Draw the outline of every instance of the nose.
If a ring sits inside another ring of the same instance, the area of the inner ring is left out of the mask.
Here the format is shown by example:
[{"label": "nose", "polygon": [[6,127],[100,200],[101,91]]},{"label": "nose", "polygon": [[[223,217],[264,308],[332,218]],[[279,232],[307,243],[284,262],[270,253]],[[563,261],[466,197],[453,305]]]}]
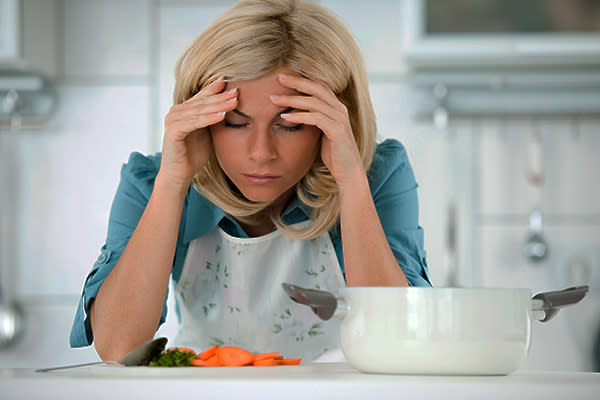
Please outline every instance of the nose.
[{"label": "nose", "polygon": [[268,129],[257,129],[251,133],[249,143],[249,155],[251,160],[258,162],[270,161],[276,159],[278,155],[274,139]]}]

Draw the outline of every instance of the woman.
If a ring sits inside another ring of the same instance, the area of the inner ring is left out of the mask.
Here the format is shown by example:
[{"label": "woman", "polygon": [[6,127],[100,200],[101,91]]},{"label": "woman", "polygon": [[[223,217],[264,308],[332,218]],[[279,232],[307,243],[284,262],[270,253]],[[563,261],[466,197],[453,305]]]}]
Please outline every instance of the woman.
[{"label": "woman", "polygon": [[135,152],[123,168],[121,181],[112,206],[106,243],[87,278],[71,334],[72,347],[94,344],[101,359],[118,359],[139,344],[152,338],[166,316],[166,297],[170,277],[174,279],[180,329],[173,343],[201,350],[213,344],[232,344],[257,352],[277,351],[309,361],[338,346],[338,326],[332,321],[323,324],[305,307],[294,305],[281,288],[282,281],[336,292],[342,286],[384,286],[429,285],[422,232],[418,225],[417,186],[403,146],[394,139],[375,144],[376,128],[364,66],[357,46],[347,28],[330,11],[307,1],[281,0],[245,0],[233,5],[191,44],[177,63],[173,106],[166,117],[162,155],[145,156]]}]

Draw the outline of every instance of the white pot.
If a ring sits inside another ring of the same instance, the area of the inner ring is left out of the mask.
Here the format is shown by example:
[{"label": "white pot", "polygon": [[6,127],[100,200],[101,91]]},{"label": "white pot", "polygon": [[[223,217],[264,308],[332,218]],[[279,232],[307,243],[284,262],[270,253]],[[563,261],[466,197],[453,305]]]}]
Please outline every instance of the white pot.
[{"label": "white pot", "polygon": [[562,291],[540,293],[532,298],[530,289],[483,289],[396,287],[350,287],[341,289],[341,298],[336,298],[330,293],[284,284],[284,288],[294,301],[310,306],[317,315],[326,320],[332,317],[341,319],[340,335],[342,349],[346,359],[352,366],[363,372],[378,373],[464,375],[501,375],[508,374],[518,369],[527,356],[530,340],[531,320],[539,320],[545,322],[552,318],[560,307],[578,302],[583,298],[588,290],[587,286],[566,289]]}]

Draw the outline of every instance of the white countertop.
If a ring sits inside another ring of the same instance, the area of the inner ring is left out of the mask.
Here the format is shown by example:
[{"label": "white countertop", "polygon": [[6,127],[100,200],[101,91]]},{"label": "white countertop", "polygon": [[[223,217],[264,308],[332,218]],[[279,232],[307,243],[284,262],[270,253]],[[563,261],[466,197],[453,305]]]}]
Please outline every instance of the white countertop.
[{"label": "white countertop", "polygon": [[569,399],[600,399],[600,373],[571,373],[519,371],[507,376],[424,376],[363,374],[344,363],[311,363],[297,366],[225,368],[190,367],[186,368],[168,368],[97,366],[43,373],[37,373],[32,369],[0,369],[0,399],[60,399],[81,398],[86,400],[101,399],[166,399],[173,398],[196,399],[263,399],[273,398],[289,400],[295,399],[310,400],[316,398],[341,399],[486,399]]}]

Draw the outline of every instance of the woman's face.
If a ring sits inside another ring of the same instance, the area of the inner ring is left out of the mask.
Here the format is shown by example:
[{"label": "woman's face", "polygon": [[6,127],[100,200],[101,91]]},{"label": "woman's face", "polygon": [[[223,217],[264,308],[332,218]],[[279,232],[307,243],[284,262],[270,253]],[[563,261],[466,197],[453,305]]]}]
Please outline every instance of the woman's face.
[{"label": "woman's face", "polygon": [[270,95],[300,95],[297,91],[283,86],[278,82],[277,74],[291,72],[285,69],[278,69],[256,80],[230,82],[225,90],[238,87],[238,106],[232,111],[227,113],[223,121],[210,127],[217,158],[222,170],[248,200],[259,202],[285,201],[286,195],[309,170],[319,150],[321,131],[314,126],[291,123],[281,118],[280,113],[294,111],[273,104],[270,100]]}]

